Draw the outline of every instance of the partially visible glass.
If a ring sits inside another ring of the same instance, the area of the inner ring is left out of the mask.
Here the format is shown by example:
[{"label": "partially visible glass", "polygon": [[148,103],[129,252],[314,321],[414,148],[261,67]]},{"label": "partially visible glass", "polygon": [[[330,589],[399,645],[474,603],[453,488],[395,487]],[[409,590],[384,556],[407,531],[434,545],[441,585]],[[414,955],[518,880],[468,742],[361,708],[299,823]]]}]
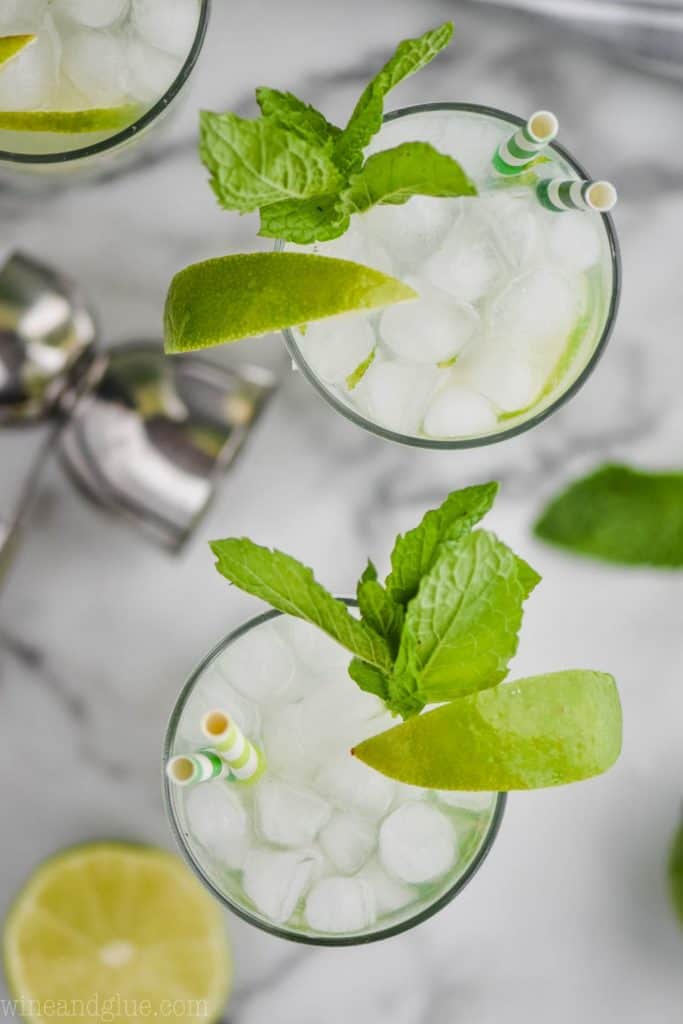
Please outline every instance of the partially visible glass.
[{"label": "partially visible glass", "polygon": [[[332,407],[357,425],[388,440],[429,449],[456,449],[486,445],[510,438],[539,424],[576,394],[593,371],[606,346],[614,327],[621,287],[621,263],[614,224],[610,215],[550,213],[534,202],[532,185],[523,181],[519,188],[515,178],[501,179],[492,173],[490,160],[496,148],[524,120],[500,110],[471,104],[431,103],[402,109],[386,115],[384,127],[373,143],[374,150],[392,147],[408,140],[426,141],[458,158],[458,126],[481,125],[483,130],[493,131],[486,160],[476,172],[471,170],[464,153],[459,157],[485,196],[518,197],[549,224],[561,225],[563,218],[590,217],[600,228],[600,257],[585,273],[587,298],[582,316],[585,324],[577,334],[573,328],[567,346],[568,357],[563,353],[551,375],[552,381],[534,401],[520,410],[500,408],[496,424],[461,436],[431,436],[422,429],[404,430],[381,421],[364,410],[355,398],[364,389],[363,377],[350,389],[348,380],[325,379],[311,364],[310,350],[325,327],[325,320],[304,331],[284,330],[285,343],[295,365]],[[406,267],[392,265],[394,253],[383,250],[364,222],[379,217],[399,217],[416,199],[403,206],[382,206],[352,219],[350,231],[340,239],[315,245],[312,250],[325,255],[356,260],[406,280]],[[533,169],[540,177],[553,173],[568,178],[589,179],[589,175],[567,150],[553,141],[548,151],[553,163],[539,165]],[[408,365],[406,402],[423,387],[424,364]],[[378,333],[377,351],[382,359],[383,342],[376,312],[362,318]],[[460,369],[455,358],[452,367],[441,363],[429,369],[442,378]],[[457,200],[427,199],[427,203],[461,205],[479,202],[475,197]],[[420,293],[422,267],[418,267],[411,282]],[[435,384],[429,398],[439,395],[440,382]],[[442,125],[449,144],[444,147],[440,134]],[[483,320],[488,299],[480,311]],[[544,268],[542,256],[538,265]]]},{"label": "partially visible glass", "polygon": [[46,176],[53,180],[58,176],[67,178],[77,173],[95,173],[114,159],[121,160],[128,157],[138,142],[147,137],[151,129],[160,124],[177,103],[186,88],[205,41],[212,0],[197,0],[197,24],[191,44],[175,77],[158,98],[146,105],[134,121],[117,130],[88,133],[60,133],[36,131],[18,131],[0,130],[0,175],[12,179],[19,175]]},{"label": "partially visible glass", "polygon": [[[312,945],[343,946],[380,940],[410,929],[444,908],[470,882],[491,849],[502,820],[507,795],[440,793],[397,784],[348,756],[349,745],[396,723],[376,697],[361,693],[347,674],[348,653],[308,623],[270,611],[243,624],[218,644],[197,667],[182,690],[171,717],[165,741],[164,764],[173,756],[189,754],[210,743],[203,739],[198,725],[202,715],[221,707],[265,754],[266,772],[252,787],[217,779],[189,790],[175,785],[164,775],[165,802],[172,830],[186,860],[215,897],[244,920],[276,936]],[[445,825],[456,836],[453,863],[433,880],[409,883],[389,872],[374,841],[359,868],[330,866],[336,851],[322,840],[325,825],[297,850],[287,837],[280,846],[269,830],[280,825],[276,818],[287,813],[284,807],[269,809],[276,823],[262,822],[259,789],[275,785],[271,793],[290,786],[313,801],[329,802],[332,815],[363,820],[370,831],[377,830],[399,809],[408,807]],[[376,908],[375,915],[361,926],[328,929],[311,927],[309,899],[317,884],[331,877],[352,884],[358,880],[361,892]],[[301,890],[287,892],[293,903],[286,920],[275,920],[263,910],[270,900],[277,902],[275,871],[279,858],[293,865],[291,884]],[[267,696],[261,686],[276,686],[279,670],[272,651],[285,658],[291,649],[294,668],[287,688]],[[282,747],[283,733],[297,720],[307,738],[306,750],[296,748],[294,735],[292,753]],[[255,891],[269,880],[253,879],[261,857],[264,872],[273,861],[273,893]],[[214,789],[201,814],[211,819],[203,823],[192,796],[209,797],[208,786]],[[342,780],[345,769],[352,769],[360,786],[348,790]],[[217,822],[222,799],[228,813],[224,830]],[[306,871],[310,860],[312,874],[305,885],[297,871]],[[318,722],[324,722],[324,735],[313,736]],[[239,822],[246,822],[243,835],[236,835]],[[256,692],[260,701],[247,699],[247,692]],[[236,833],[228,835],[228,819]]]}]

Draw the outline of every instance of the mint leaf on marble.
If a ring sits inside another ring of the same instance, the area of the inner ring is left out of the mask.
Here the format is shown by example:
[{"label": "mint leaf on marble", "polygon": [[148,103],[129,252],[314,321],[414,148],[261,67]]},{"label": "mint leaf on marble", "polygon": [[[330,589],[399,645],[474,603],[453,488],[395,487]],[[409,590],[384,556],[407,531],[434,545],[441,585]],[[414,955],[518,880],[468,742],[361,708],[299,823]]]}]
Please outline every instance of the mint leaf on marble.
[{"label": "mint leaf on marble", "polygon": [[669,878],[672,900],[681,925],[683,925],[683,825],[681,825],[674,838],[669,859]]},{"label": "mint leaf on marble", "polygon": [[481,485],[476,485],[452,492],[439,507],[426,513],[417,527],[397,537],[391,556],[392,573],[386,579],[387,591],[396,602],[405,605],[417,592],[421,580],[431,569],[444,543],[459,540],[491,509],[498,491],[498,483],[491,482]]},{"label": "mint leaf on marble", "polygon": [[516,651],[525,600],[532,582],[529,567],[492,533],[480,530],[463,536],[457,543],[445,543],[431,568],[421,580],[417,594],[408,606],[395,671],[400,677],[412,677],[415,682],[414,694],[424,704],[452,700],[479,690],[495,686],[507,675],[509,662]]},{"label": "mint leaf on marble", "polygon": [[533,528],[537,537],[575,553],[623,565],[645,565],[666,568],[683,568],[683,473],[651,473],[635,470],[623,465],[609,464],[576,481],[550,502]]},{"label": "mint leaf on marble", "polygon": [[360,169],[363,159],[363,151],[373,137],[381,128],[384,110],[384,100],[387,94],[404,79],[418,71],[427,64],[450,43],[454,30],[452,22],[447,22],[437,28],[429,31],[417,38],[402,41],[391,58],[364,90],[345,128],[335,142],[334,159],[341,171],[347,175]]},{"label": "mint leaf on marble", "polygon": [[211,542],[210,546],[216,558],[216,569],[225,577],[243,590],[266,601],[281,612],[304,619],[320,628],[361,659],[384,671],[391,670],[392,659],[387,642],[352,615],[344,603],[336,599],[315,580],[312,570],[290,556],[278,551],[262,547],[245,538],[231,538]]},{"label": "mint leaf on marble", "polygon": [[333,125],[316,109],[298,98],[289,92],[284,92],[266,87],[258,87],[256,91],[256,99],[264,117],[273,120],[281,127],[313,143],[323,145],[327,142],[336,138],[342,130]]},{"label": "mint leaf on marble", "polygon": [[211,184],[221,206],[244,213],[284,200],[301,200],[338,190],[343,182],[331,158],[332,142],[320,144],[287,129],[270,119],[247,120],[233,113],[217,114],[203,111],[200,122],[200,155],[211,176]]},{"label": "mint leaf on marble", "polygon": [[451,157],[441,153],[428,143],[420,142],[408,142],[391,149],[382,151],[369,157],[360,171],[351,177],[349,187],[343,194],[346,202],[354,213],[362,212],[379,203],[401,203],[418,194],[436,197],[449,197],[472,196],[477,194],[476,187],[459,164]]}]

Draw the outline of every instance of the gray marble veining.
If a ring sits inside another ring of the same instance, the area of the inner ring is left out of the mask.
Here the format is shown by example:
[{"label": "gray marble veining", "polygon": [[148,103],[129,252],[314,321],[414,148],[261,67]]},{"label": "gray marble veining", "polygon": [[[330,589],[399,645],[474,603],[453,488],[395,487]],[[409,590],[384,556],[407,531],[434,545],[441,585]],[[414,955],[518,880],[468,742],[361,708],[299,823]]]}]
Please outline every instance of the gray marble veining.
[{"label": "gray marble veining", "polygon": [[[96,836],[132,837],[171,845],[160,800],[159,759],[164,724],[186,673],[210,645],[258,606],[224,585],[212,569],[207,538],[242,532],[303,557],[332,589],[347,592],[368,554],[381,563],[394,536],[452,488],[488,476],[504,483],[491,525],[538,568],[545,580],[530,602],[515,670],[519,674],[583,665],[614,671],[621,686],[626,723],[624,756],[611,774],[583,785],[513,797],[497,844],[481,873],[453,905],[415,931],[374,947],[310,951],[281,942],[230,919],[237,964],[236,990],[225,1020],[235,1024],[535,1024],[675,1024],[683,1013],[683,941],[668,905],[664,860],[683,796],[682,576],[605,568],[570,559],[533,541],[529,528],[542,501],[569,477],[607,458],[653,466],[682,465],[681,233],[683,226],[683,134],[679,133],[682,87],[631,69],[599,47],[554,25],[454,0],[348,0],[329,3],[215,0],[213,22],[191,94],[175,121],[132,166],[68,191],[0,189],[1,243],[20,246],[63,267],[78,279],[100,314],[105,341],[158,335],[163,296],[172,273],[191,260],[259,245],[255,221],[218,212],[195,153],[197,107],[250,110],[256,83],[292,89],[341,120],[392,41],[453,15],[459,32],[452,51],[398,89],[391,105],[437,99],[472,100],[524,113],[545,105],[558,112],[564,142],[593,172],[616,181],[622,198],[615,216],[623,248],[625,283],[620,322],[603,360],[579,396],[540,428],[502,445],[453,454],[397,448],[362,432],[330,410],[289,366],[277,337],[219,353],[221,362],[262,361],[282,374],[282,386],[191,545],[175,560],[85,505],[55,465],[46,473],[23,549],[0,599],[0,770],[3,810],[0,910],[38,860],[61,846]],[[0,435],[0,507],[19,483],[37,439],[33,432]]]}]

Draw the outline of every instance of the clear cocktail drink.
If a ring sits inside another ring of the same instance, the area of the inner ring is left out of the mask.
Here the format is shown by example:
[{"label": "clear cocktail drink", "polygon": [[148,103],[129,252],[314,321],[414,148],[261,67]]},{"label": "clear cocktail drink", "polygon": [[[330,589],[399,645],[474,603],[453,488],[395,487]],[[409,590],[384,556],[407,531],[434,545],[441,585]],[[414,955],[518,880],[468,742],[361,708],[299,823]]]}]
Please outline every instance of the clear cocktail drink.
[{"label": "clear cocktail drink", "polygon": [[173,714],[166,742],[166,759],[208,746],[199,723],[213,709],[223,709],[265,756],[266,770],[252,785],[219,778],[187,787],[165,783],[169,815],[186,857],[216,896],[248,921],[283,937],[312,943],[341,944],[379,939],[413,926],[439,909],[462,889],[490,849],[502,815],[504,796],[491,793],[438,792],[396,783],[350,756],[350,746],[397,723],[377,697],[360,691],[348,676],[349,653],[315,627],[291,617],[269,613],[251,621],[222,642],[197,669],[185,687]]},{"label": "clear cocktail drink", "polygon": [[550,212],[540,203],[535,187],[539,180],[589,178],[564,149],[552,143],[544,160],[520,175],[503,176],[495,172],[491,159],[520,121],[502,112],[464,105],[446,104],[411,108],[388,116],[369,153],[419,139],[458,160],[478,187],[478,195],[459,198],[412,197],[405,205],[380,204],[353,218],[343,237],[311,247],[314,252],[361,262],[407,281],[420,295],[419,301],[399,304],[380,312],[324,320],[284,333],[294,360],[329,402],[356,423],[392,439],[426,447],[459,447],[499,440],[537,423],[579,387],[594,365],[610,334],[619,291],[619,260],[611,219],[595,212]]},{"label": "clear cocktail drink", "polygon": [[182,89],[202,47],[210,0],[6,0],[0,7],[0,36],[34,36],[17,54],[0,65],[0,164],[33,171],[71,169],[128,145],[163,114]]}]

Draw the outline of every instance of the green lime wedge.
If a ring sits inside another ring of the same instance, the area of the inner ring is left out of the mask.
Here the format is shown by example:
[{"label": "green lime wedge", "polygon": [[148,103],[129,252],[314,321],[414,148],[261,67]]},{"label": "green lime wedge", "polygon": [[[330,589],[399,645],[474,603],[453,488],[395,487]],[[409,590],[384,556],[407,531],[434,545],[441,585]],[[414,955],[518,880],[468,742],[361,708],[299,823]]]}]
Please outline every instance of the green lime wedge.
[{"label": "green lime wedge", "polygon": [[578,781],[606,771],[618,757],[621,747],[621,708],[613,676],[592,671],[570,670],[511,682],[455,700],[367,740],[352,750],[355,756],[382,773],[406,783],[431,788],[469,791],[531,789]]},{"label": "green lime wedge", "polygon": [[22,35],[10,35],[0,37],[0,67],[23,50],[26,46],[35,41],[36,37],[34,34],[24,34]]},{"label": "green lime wedge", "polygon": [[167,353],[175,353],[218,345],[345,313],[382,307],[417,297],[413,289],[397,280],[369,267],[349,261],[302,253],[272,252],[232,255],[209,260],[189,266],[175,276],[171,283],[165,306],[165,345]]},{"label": "green lime wedge", "polygon": [[140,115],[142,109],[139,104],[125,104],[115,107],[60,111],[56,110],[12,111],[0,111],[0,129],[5,130],[68,134],[76,134],[119,130],[131,123]]},{"label": "green lime wedge", "polygon": [[68,1016],[73,1024],[107,1021],[123,1024],[134,1019],[172,1017],[176,1024],[210,1024],[221,1014],[233,974],[221,910],[178,858],[158,849],[110,842],[77,846],[52,858],[39,867],[17,897],[5,923],[4,942],[6,972],[12,997],[21,1001],[21,1015],[31,1024],[53,1021],[55,1016]]}]

